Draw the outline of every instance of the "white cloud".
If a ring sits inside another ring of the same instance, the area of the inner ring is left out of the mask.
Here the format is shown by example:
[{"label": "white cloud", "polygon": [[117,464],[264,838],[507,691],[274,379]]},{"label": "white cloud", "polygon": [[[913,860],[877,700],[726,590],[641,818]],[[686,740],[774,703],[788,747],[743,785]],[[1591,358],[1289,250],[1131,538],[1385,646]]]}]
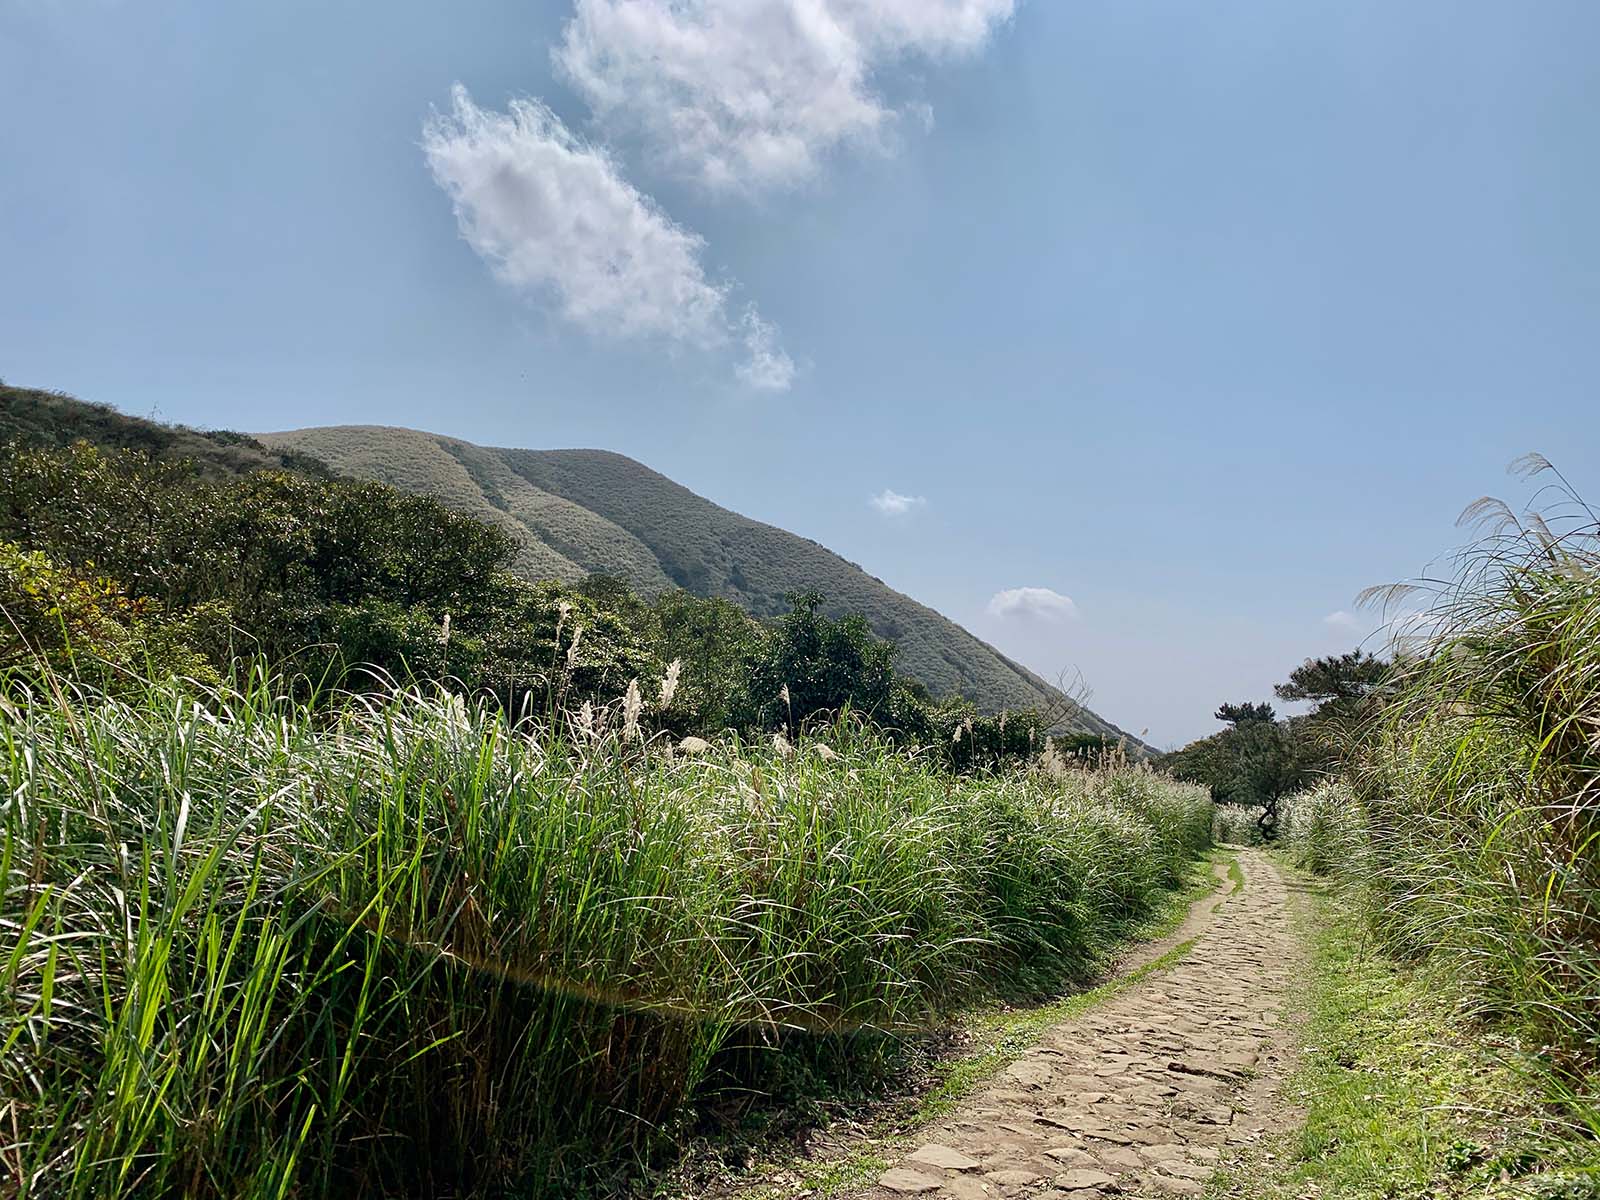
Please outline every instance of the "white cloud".
[{"label": "white cloud", "polygon": [[529,293],[552,296],[564,317],[596,334],[626,337],[657,337],[703,349],[719,349],[737,337],[749,355],[737,372],[751,386],[773,391],[788,388],[796,368],[779,344],[778,331],[750,306],[736,321],[729,312],[729,285],[708,280],[701,262],[704,240],[678,225],[626,180],[607,152],[573,135],[553,112],[535,100],[515,100],[506,112],[481,109],[458,83],[449,114],[434,113],[425,124],[422,145],[434,179],[452,198],[462,236],[506,284]]},{"label": "white cloud", "polygon": [[988,602],[987,611],[990,615],[1001,619],[1024,618],[1058,621],[1077,618],[1078,614],[1077,606],[1072,599],[1049,588],[1039,587],[1020,587],[998,591]]},{"label": "white cloud", "polygon": [[751,388],[766,391],[785,391],[790,387],[797,369],[792,359],[781,347],[778,330],[775,325],[762,319],[753,304],[747,307],[740,321],[741,332],[747,358],[737,369],[738,376]]},{"label": "white cloud", "polygon": [[[816,174],[827,155],[844,144],[883,149],[901,114],[873,86],[874,71],[912,55],[935,59],[977,51],[1014,10],[1016,0],[576,0],[575,11],[553,56],[558,70],[587,101],[607,130],[642,137],[669,166],[713,191],[752,191],[802,182]],[[904,110],[923,123],[932,122],[926,104]]]},{"label": "white cloud", "polygon": [[882,514],[889,517],[904,517],[927,504],[926,498],[921,496],[902,495],[887,488],[869,498],[869,503]]},{"label": "white cloud", "polygon": [[1340,610],[1329,614],[1323,619],[1325,624],[1333,629],[1341,631],[1354,631],[1360,626],[1357,619],[1351,612]]}]

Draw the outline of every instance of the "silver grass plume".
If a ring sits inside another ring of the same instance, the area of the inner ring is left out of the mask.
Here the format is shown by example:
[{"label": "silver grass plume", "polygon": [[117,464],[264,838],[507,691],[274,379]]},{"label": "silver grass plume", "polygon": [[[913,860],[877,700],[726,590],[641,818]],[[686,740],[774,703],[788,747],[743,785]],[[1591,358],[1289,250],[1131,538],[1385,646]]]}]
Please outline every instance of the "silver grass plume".
[{"label": "silver grass plume", "polygon": [[631,679],[623,700],[624,727],[623,732],[624,740],[633,741],[639,737],[639,718],[642,708],[642,700],[637,679]]}]

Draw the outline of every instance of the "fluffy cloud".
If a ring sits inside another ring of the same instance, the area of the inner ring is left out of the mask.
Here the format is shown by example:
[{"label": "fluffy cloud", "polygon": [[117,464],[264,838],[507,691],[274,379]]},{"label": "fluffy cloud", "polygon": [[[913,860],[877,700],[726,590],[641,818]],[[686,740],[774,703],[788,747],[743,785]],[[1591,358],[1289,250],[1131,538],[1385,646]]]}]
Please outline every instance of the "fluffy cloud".
[{"label": "fluffy cloud", "polygon": [[[912,55],[935,59],[973,52],[1012,14],[1016,0],[576,0],[575,11],[553,56],[558,70],[586,100],[608,131],[642,137],[669,166],[715,191],[752,191],[802,182],[815,174],[828,153],[846,143],[881,148],[900,115],[873,87],[874,70]],[[921,117],[926,107],[907,110]]]},{"label": "fluffy cloud", "polygon": [[1077,618],[1078,608],[1071,598],[1046,587],[1021,587],[999,591],[988,601],[987,612],[992,616],[1003,619],[1019,618],[1059,621]]},{"label": "fluffy cloud", "polygon": [[738,376],[751,388],[766,391],[783,391],[789,388],[796,373],[796,366],[791,357],[782,349],[776,325],[762,319],[754,305],[748,305],[740,321],[740,332],[747,356],[737,369]]},{"label": "fluffy cloud", "polygon": [[926,499],[921,496],[902,495],[887,488],[870,497],[869,502],[879,513],[891,517],[899,517],[908,515],[915,510],[926,505]]},{"label": "fluffy cloud", "polygon": [[777,329],[750,307],[736,320],[729,311],[729,285],[709,280],[702,265],[703,239],[673,222],[651,200],[629,184],[607,152],[573,135],[553,112],[535,100],[514,100],[506,112],[481,109],[458,84],[449,114],[435,113],[425,124],[422,144],[433,178],[452,198],[462,236],[508,286],[553,298],[564,317],[594,333],[628,337],[657,337],[707,350],[739,341],[747,354],[738,374],[751,386],[774,391],[788,388],[796,368],[780,346]]},{"label": "fluffy cloud", "polygon": [[1347,611],[1340,610],[1329,614],[1323,619],[1325,624],[1335,630],[1343,632],[1355,631],[1360,623],[1353,614]]}]

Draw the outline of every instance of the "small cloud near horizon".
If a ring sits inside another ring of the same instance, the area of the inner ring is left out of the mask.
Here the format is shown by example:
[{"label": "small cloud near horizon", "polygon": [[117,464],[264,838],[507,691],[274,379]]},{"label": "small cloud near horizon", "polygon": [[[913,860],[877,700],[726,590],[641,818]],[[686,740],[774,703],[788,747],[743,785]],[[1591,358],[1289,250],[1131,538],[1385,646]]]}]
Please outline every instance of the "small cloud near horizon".
[{"label": "small cloud near horizon", "polygon": [[869,498],[869,503],[881,514],[888,517],[904,517],[921,508],[926,507],[927,501],[924,496],[903,495],[885,487],[885,489]]},{"label": "small cloud near horizon", "polygon": [[1078,618],[1079,612],[1074,601],[1069,597],[1047,587],[1019,587],[996,592],[985,607],[988,614],[1001,619],[1024,618],[1056,622]]}]

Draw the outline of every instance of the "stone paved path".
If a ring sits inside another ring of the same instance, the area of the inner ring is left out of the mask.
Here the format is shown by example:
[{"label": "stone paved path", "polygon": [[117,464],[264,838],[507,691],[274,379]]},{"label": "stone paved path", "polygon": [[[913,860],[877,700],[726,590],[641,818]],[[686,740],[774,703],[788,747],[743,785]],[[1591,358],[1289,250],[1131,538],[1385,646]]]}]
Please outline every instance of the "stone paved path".
[{"label": "stone paved path", "polygon": [[1271,861],[1259,852],[1241,851],[1246,889],[1226,898],[1205,921],[1197,943],[1179,963],[1055,1029],[950,1117],[923,1132],[916,1147],[863,1194],[877,1200],[923,1195],[931,1200],[1010,1200],[1014,1197],[1084,1200],[1199,1196],[1221,1157],[1272,1130],[1281,1119],[1275,1087],[1288,1067],[1288,1040],[1279,1018],[1299,950],[1289,924],[1286,887]]}]

